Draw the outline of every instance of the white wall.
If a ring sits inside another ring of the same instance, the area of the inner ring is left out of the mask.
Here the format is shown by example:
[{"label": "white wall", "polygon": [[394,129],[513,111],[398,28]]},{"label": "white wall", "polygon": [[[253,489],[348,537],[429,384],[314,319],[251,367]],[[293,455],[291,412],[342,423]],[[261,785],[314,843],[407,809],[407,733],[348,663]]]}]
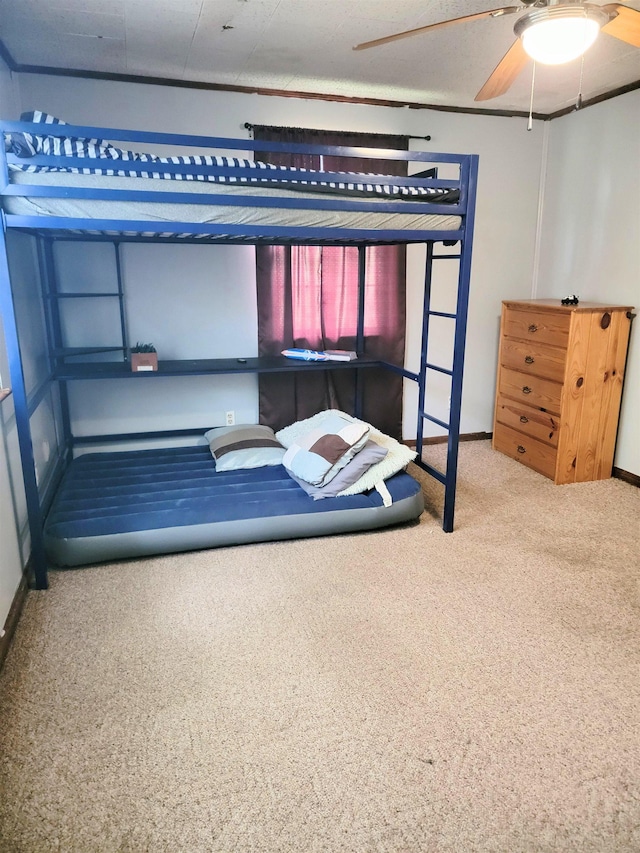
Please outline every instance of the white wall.
[{"label": "white wall", "polygon": [[[634,91],[554,121],[551,125],[542,220],[538,296],[561,297],[575,293],[583,300],[633,306],[640,312],[640,91]],[[632,328],[615,462],[616,467],[640,476],[640,330],[636,319]]]},{"label": "white wall", "polygon": [[[107,126],[247,138],[244,122],[431,136],[431,141],[412,139],[413,149],[480,154],[480,170],[462,423],[463,432],[491,430],[500,303],[503,298],[528,298],[532,289],[539,183],[546,125],[536,122],[533,132],[527,133],[525,120],[262,96],[80,79],[20,75],[21,109],[43,109],[68,121]],[[222,383],[203,382],[191,391],[185,383],[179,393],[192,395],[198,427],[210,412],[209,427],[231,407],[255,421],[257,414],[255,383],[247,378],[244,388]],[[407,365],[417,368],[423,275],[421,248],[410,247],[408,284],[413,308],[409,311]],[[154,259],[157,246],[127,250],[127,258],[135,256],[136,276],[140,270],[154,283],[158,294],[171,294],[177,283],[184,311],[188,305],[183,282],[164,273],[167,268]],[[109,416],[108,429],[138,419],[125,392],[108,411],[96,386],[86,383],[73,391],[76,398],[82,394],[87,414],[98,412]],[[216,315],[224,308],[219,301],[231,298],[237,285],[229,281],[227,261],[219,247],[211,247],[204,262],[209,281],[222,289],[214,296],[214,286],[208,287]],[[238,355],[251,355],[255,346],[255,298],[245,307],[250,319],[237,333]],[[415,437],[415,385],[408,383],[405,437]],[[433,382],[436,415],[448,396],[448,389]],[[176,412],[161,415],[156,402],[153,414],[165,426],[176,421]],[[144,338],[155,339],[164,332],[159,326],[145,327]],[[253,273],[242,259],[244,280],[252,282],[246,297],[254,288]],[[190,335],[194,346],[204,345],[194,324]],[[127,289],[140,287],[132,281],[133,266],[128,267]],[[177,351],[179,341],[166,338],[166,347]],[[440,301],[445,302],[454,290],[448,286]],[[198,309],[204,289],[196,284]],[[232,324],[238,320],[229,309],[225,315]],[[84,420],[79,426],[83,431],[95,427]],[[443,343],[442,359],[446,361],[449,347]],[[246,249],[230,247],[239,254]]]},{"label": "white wall", "polygon": [[[16,476],[16,463],[19,470],[17,438],[13,416],[13,400],[9,396],[0,405],[0,629],[3,626],[21,579],[23,563],[19,530],[25,523],[24,495],[20,475]],[[0,115],[14,120],[19,115],[17,91],[11,76],[4,63],[0,59]],[[0,321],[0,385],[8,387],[10,382],[2,324]]]},{"label": "white wall", "polygon": [[[125,311],[130,342],[154,343],[162,360],[249,357],[257,356],[257,308],[255,296],[255,261],[253,247],[162,244],[150,247],[135,242],[121,246],[122,271],[126,287]],[[92,382],[74,382],[69,385],[71,408],[78,414],[74,421],[74,434],[83,435],[133,432],[141,428],[141,416],[147,430],[169,430],[202,427],[203,432],[212,426],[224,423],[225,411],[234,410],[237,422],[254,423],[258,421],[256,375],[181,377],[179,381],[158,376],[140,381],[114,380],[105,385]],[[113,292],[116,286],[115,258],[112,244],[83,244],[79,253],[77,244],[63,243],[55,247],[60,278],[70,290]],[[62,323],[68,346],[109,346],[119,341],[119,310],[117,300],[100,298],[100,302],[76,299],[62,302]],[[89,311],[99,324],[83,322]],[[118,358],[120,354],[109,354],[108,359]]]}]

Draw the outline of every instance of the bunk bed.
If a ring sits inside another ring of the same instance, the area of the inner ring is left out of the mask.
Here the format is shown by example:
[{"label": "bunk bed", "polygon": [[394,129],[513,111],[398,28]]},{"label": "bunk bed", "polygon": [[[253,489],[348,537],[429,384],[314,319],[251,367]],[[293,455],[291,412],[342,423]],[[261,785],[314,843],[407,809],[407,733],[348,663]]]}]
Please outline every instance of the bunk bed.
[{"label": "bunk bed", "polygon": [[[51,247],[56,239],[272,244],[325,244],[358,246],[360,292],[364,288],[367,246],[379,243],[426,243],[424,314],[419,371],[369,358],[364,351],[364,316],[358,317],[357,362],[299,362],[282,357],[160,362],[159,370],[132,381],[149,381],[158,376],[384,368],[418,384],[415,462],[445,486],[443,529],[453,530],[463,367],[477,175],[477,156],[366,149],[366,157],[381,160],[376,174],[303,170],[264,164],[235,153],[252,151],[252,140],[122,130],[70,125],[44,113],[33,113],[19,122],[0,121],[5,145],[0,154],[0,191],[3,211],[0,256],[0,307],[4,322],[31,541],[31,566],[35,588],[47,588],[47,564],[74,565],[139,555],[376,528],[417,518],[423,509],[421,488],[402,468],[385,477],[382,487],[341,494],[328,500],[313,500],[281,464],[235,471],[220,471],[205,441],[186,447],[76,454],[79,446],[92,438],[74,436],[66,384],[78,379],[130,378],[124,320],[120,360],[87,361],[61,349],[55,307],[56,278]],[[14,230],[35,236],[50,353],[48,377],[36,388],[27,388],[21,356],[21,334],[7,248],[7,235]],[[43,477],[34,460],[32,419],[51,388],[56,388],[60,441]],[[456,312],[432,311],[430,304],[433,267],[441,259],[458,263]],[[429,320],[435,315],[452,320],[454,363],[440,366],[428,361]],[[427,409],[427,377],[432,370],[451,376],[451,402],[448,420],[433,416]],[[447,463],[443,472],[422,461],[424,429],[429,420],[447,432]],[[263,150],[363,156],[363,149],[260,143]],[[420,171],[408,178],[385,176],[384,159],[412,161]],[[179,433],[166,431],[93,437],[115,443],[140,438],[175,439]],[[440,179],[437,170],[443,166],[456,177]],[[198,431],[181,429],[179,435],[191,439]],[[148,153],[159,148],[173,152],[165,156]],[[359,424],[358,411],[344,416]]]}]

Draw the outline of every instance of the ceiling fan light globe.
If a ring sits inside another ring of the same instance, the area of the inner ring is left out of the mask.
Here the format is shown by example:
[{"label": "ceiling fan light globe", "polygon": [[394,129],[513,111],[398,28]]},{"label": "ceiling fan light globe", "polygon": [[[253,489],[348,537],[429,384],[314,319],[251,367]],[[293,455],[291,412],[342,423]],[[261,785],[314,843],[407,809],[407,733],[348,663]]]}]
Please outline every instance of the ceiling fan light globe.
[{"label": "ceiling fan light globe", "polygon": [[522,41],[522,45],[526,53],[539,63],[554,65],[566,63],[584,54],[595,41],[602,26],[610,21],[611,16],[605,8],[586,2],[584,3],[550,5],[541,9],[535,9],[527,13],[515,23],[514,32]]},{"label": "ceiling fan light globe", "polygon": [[543,64],[554,65],[566,63],[575,59],[584,54],[595,41],[600,29],[598,22],[589,18],[556,18],[536,23],[524,31],[522,38],[524,50],[536,61]]}]

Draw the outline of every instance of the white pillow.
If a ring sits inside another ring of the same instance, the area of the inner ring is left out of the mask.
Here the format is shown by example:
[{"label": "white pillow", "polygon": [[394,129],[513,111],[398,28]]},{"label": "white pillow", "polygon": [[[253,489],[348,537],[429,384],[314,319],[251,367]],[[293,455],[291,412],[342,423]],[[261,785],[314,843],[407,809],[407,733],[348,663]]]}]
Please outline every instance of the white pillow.
[{"label": "white pillow", "polygon": [[297,421],[275,433],[277,439],[285,448],[289,448],[297,439],[314,429],[323,426],[323,424],[334,416],[337,416],[351,422],[356,422],[355,418],[339,410],[329,409],[320,412],[304,420]]},{"label": "white pillow", "polygon": [[[416,458],[417,452],[368,424],[369,428],[368,438],[387,449],[387,456],[379,462],[374,464],[354,483],[340,492],[338,496],[358,494],[375,488],[377,484],[387,479],[405,468],[407,464]],[[322,426],[323,422],[332,416],[337,415],[353,422],[366,423],[338,410],[326,410],[307,419],[296,422],[276,433],[277,440],[286,448],[290,447],[300,436]]]}]

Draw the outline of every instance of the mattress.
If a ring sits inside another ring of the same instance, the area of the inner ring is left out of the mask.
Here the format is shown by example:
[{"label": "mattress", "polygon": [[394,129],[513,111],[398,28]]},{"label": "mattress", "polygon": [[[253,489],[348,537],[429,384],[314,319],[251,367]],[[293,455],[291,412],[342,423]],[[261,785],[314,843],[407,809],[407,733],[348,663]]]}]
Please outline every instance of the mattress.
[{"label": "mattress", "polygon": [[[189,235],[188,229],[176,229],[175,223],[191,223],[211,225],[233,224],[233,229],[219,236],[235,236],[248,226],[286,229],[293,235],[296,228],[380,232],[383,239],[390,232],[402,232],[403,239],[410,240],[413,233],[418,241],[422,232],[455,232],[461,228],[461,217],[453,214],[437,214],[424,211],[397,212],[388,210],[390,199],[370,198],[359,202],[369,209],[355,210],[339,210],[340,199],[333,198],[334,208],[318,207],[319,193],[243,185],[169,181],[156,178],[140,178],[48,172],[11,172],[11,183],[19,186],[66,187],[94,190],[115,190],[159,194],[194,195],[200,197],[204,203],[156,200],[106,200],[102,199],[36,196],[4,196],[3,205],[5,213],[22,216],[51,216],[69,218],[166,223],[172,226],[161,232],[163,236]],[[259,206],[249,203],[256,198],[260,199],[309,201],[311,208]],[[401,200],[396,207],[424,206],[424,201],[417,204]],[[212,194],[219,196],[215,204],[205,203]],[[225,205],[224,196],[241,203]],[[119,230],[113,233],[145,233],[136,228],[130,232]]]},{"label": "mattress", "polygon": [[377,491],[314,501],[293,481],[281,465],[233,472],[217,472],[208,445],[151,450],[85,454],[76,458],[66,471],[45,522],[44,537],[48,559],[57,566],[76,566],[118,559],[274,540],[282,540],[375,529],[416,519],[424,509],[422,489],[412,476],[402,471],[385,481],[393,502],[386,507]]}]

